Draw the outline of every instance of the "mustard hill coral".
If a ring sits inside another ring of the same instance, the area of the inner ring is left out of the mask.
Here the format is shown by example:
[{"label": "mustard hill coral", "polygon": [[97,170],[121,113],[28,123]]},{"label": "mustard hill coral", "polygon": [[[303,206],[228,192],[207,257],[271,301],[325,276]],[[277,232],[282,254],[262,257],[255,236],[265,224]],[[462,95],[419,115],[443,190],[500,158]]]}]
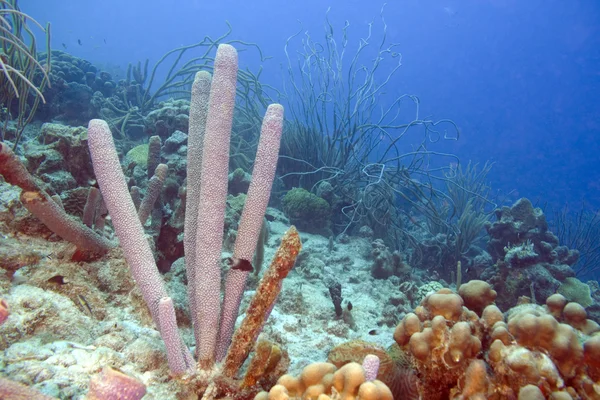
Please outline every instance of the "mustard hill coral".
[{"label": "mustard hill coral", "polygon": [[[585,310],[581,305],[568,301],[558,294],[549,297],[546,306],[523,304],[508,310],[506,318],[494,304],[488,304],[481,313],[481,317],[465,306],[461,297],[447,289],[441,289],[437,293],[427,296],[416,310],[404,317],[396,329],[394,336],[396,342],[412,356],[419,376],[419,390],[423,399],[492,399],[523,398],[600,398],[600,391],[597,383],[600,378],[598,356],[600,352],[600,326],[587,318]],[[485,295],[491,289],[485,288],[481,293]],[[486,286],[476,282],[472,287]],[[535,391],[535,397],[524,397]],[[475,307],[482,306],[476,302]]]},{"label": "mustard hill coral", "polygon": [[458,292],[464,301],[467,308],[474,311],[480,315],[484,309],[495,301],[497,294],[487,282],[479,280],[472,280],[460,286]]},{"label": "mustard hill coral", "polygon": [[[304,368],[298,378],[288,375],[282,376],[269,392],[261,392],[254,399],[259,400],[314,399],[318,398],[322,400],[330,399],[363,400],[392,400],[393,396],[389,388],[379,380],[368,380],[365,366],[351,361],[338,369],[331,363],[313,363]],[[372,358],[368,358],[366,368],[371,369]],[[372,375],[373,371],[368,372]]]}]

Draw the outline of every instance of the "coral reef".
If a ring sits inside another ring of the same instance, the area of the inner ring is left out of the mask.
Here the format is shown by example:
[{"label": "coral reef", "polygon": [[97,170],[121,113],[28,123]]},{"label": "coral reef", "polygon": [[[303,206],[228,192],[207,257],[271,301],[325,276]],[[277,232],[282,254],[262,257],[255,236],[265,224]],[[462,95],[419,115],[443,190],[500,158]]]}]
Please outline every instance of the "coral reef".
[{"label": "coral reef", "polygon": [[[465,302],[462,297],[448,289],[442,289],[434,294],[428,295],[414,312],[407,315],[396,328],[393,339],[413,357],[419,378],[419,390],[424,399],[457,399],[480,398],[492,399],[521,398],[531,391],[531,385],[539,391],[539,398],[596,398],[598,394],[595,382],[598,377],[596,363],[591,357],[596,350],[597,336],[591,336],[600,330],[600,326],[587,318],[584,308],[576,303],[568,303],[563,296],[556,294],[548,298],[546,305],[524,304],[511,308],[504,316],[498,307],[492,304],[493,296],[476,306],[483,309],[480,316],[465,306]],[[489,292],[489,287],[480,289],[488,284],[477,283],[480,291]],[[468,283],[461,287],[463,293],[470,291],[463,288]]]},{"label": "coral reef", "polygon": [[51,50],[51,63],[52,67],[49,75],[51,86],[45,89],[43,93],[46,98],[46,103],[40,107],[40,116],[46,120],[54,119],[70,125],[80,125],[98,116],[105,99],[116,94],[117,83],[113,81],[112,76],[107,71],[100,71],[87,60],[80,59],[68,53],[57,50]]},{"label": "coral reef", "polygon": [[555,293],[565,279],[569,277],[574,277],[575,273],[571,266],[577,262],[579,254],[577,250],[571,250],[559,244],[558,239],[549,229],[544,215],[541,209],[534,207],[528,199],[521,198],[511,207],[505,206],[495,211],[497,221],[485,225],[490,238],[487,248],[495,263],[494,267],[484,270],[480,278],[491,283],[498,293],[498,304],[503,308],[508,308],[517,302],[519,296],[527,296],[536,302],[544,302],[551,295]]},{"label": "coral reef", "polygon": [[[19,136],[10,120],[0,146],[0,398],[145,399],[415,399],[600,399],[600,287],[596,281],[585,283],[574,277],[579,252],[564,245],[550,229],[543,211],[524,198],[491,212],[490,189],[483,180],[489,168],[439,167],[447,187],[426,183],[421,165],[430,165],[427,134],[407,165],[395,140],[379,163],[372,161],[381,125],[358,131],[345,119],[329,134],[288,117],[298,104],[291,101],[285,121],[283,107],[264,96],[257,77],[238,67],[236,49],[208,38],[204,42],[172,51],[178,59],[153,95],[154,70],[148,75],[148,63],[131,66],[123,79],[62,51],[48,53],[50,86],[41,85],[46,101],[14,150]],[[209,51],[180,71],[176,67],[185,50],[206,45]],[[368,119],[378,96],[372,93],[361,100]],[[420,125],[431,134],[437,122],[416,119],[406,127]],[[191,84],[191,99],[166,98],[180,93]],[[290,130],[282,157],[279,150],[283,128]],[[207,71],[196,71],[210,61]]]}]

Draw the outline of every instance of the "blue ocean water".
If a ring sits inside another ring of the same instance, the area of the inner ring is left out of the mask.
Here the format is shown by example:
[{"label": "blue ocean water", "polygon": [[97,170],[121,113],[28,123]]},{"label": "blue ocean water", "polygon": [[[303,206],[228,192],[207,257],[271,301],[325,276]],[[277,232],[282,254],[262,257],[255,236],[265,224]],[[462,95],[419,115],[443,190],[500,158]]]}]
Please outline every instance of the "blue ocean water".
[{"label": "blue ocean water", "polygon": [[[465,162],[471,160],[482,163],[490,159],[496,163],[489,176],[493,189],[508,194],[511,201],[522,196],[560,208],[564,203],[578,204],[584,199],[594,210],[600,206],[599,131],[600,111],[598,96],[600,89],[600,5],[593,1],[501,0],[427,1],[390,1],[383,10],[389,42],[399,43],[397,49],[402,55],[402,66],[386,90],[390,95],[409,93],[420,97],[422,115],[453,119],[461,129],[460,141],[445,144],[444,150],[454,152]],[[169,3],[150,0],[116,1],[25,0],[20,5],[40,21],[52,23],[52,45],[95,63],[119,68],[125,74],[127,63],[150,59],[151,64],[167,51],[178,46],[196,42],[206,35],[216,38],[227,30],[225,20],[233,26],[232,38],[258,44],[264,53],[272,58],[262,63],[251,51],[241,58],[241,67],[256,70],[262,65],[264,82],[280,88],[286,72],[280,66],[286,62],[283,50],[287,38],[300,31],[322,38],[326,11],[332,24],[338,30],[349,20],[349,43],[354,47],[367,33],[367,24],[373,22],[373,44],[381,37],[381,3],[361,1],[198,1],[176,1]]]}]

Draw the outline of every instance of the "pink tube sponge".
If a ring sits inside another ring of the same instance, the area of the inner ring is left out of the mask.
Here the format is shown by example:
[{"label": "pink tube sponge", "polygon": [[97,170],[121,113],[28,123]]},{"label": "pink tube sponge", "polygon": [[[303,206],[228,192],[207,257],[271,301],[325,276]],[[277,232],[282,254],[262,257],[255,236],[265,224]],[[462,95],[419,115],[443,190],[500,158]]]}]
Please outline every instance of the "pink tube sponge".
[{"label": "pink tube sponge", "polygon": [[10,315],[8,304],[5,299],[0,299],[0,325],[1,325],[7,320],[9,315]]}]

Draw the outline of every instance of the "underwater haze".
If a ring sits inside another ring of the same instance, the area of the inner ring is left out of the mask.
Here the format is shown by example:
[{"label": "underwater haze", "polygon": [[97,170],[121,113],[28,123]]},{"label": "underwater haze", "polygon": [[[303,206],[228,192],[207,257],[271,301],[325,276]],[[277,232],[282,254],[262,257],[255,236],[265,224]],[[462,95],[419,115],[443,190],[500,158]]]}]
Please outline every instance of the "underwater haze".
[{"label": "underwater haze", "polygon": [[[461,137],[449,150],[460,156],[461,160],[482,163],[490,159],[496,163],[489,176],[494,189],[512,194],[511,200],[524,196],[559,207],[564,203],[575,204],[586,201],[595,209],[600,206],[600,141],[598,137],[600,114],[599,100],[600,84],[600,5],[593,1],[530,0],[486,0],[436,1],[403,0],[387,2],[382,13],[388,26],[388,41],[398,43],[397,51],[402,54],[402,67],[387,92],[416,94],[421,100],[422,114],[455,120],[461,130]],[[329,19],[338,30],[349,21],[352,46],[367,34],[367,24],[373,22],[374,42],[381,38],[380,12],[384,4],[370,1],[214,1],[179,1],[167,3],[150,0],[89,2],[26,0],[21,5],[40,21],[52,23],[52,46],[59,50],[63,42],[73,55],[95,62],[119,66],[124,74],[127,64],[150,59],[153,63],[167,51],[179,46],[197,42],[206,35],[216,38],[226,31],[226,20],[233,26],[232,37],[257,44],[270,59],[262,63],[264,81],[280,88],[283,80],[281,65],[286,63],[283,50],[286,39],[301,30],[316,36],[323,34],[325,14],[329,8]],[[261,62],[244,60],[243,66],[256,70]]]}]

